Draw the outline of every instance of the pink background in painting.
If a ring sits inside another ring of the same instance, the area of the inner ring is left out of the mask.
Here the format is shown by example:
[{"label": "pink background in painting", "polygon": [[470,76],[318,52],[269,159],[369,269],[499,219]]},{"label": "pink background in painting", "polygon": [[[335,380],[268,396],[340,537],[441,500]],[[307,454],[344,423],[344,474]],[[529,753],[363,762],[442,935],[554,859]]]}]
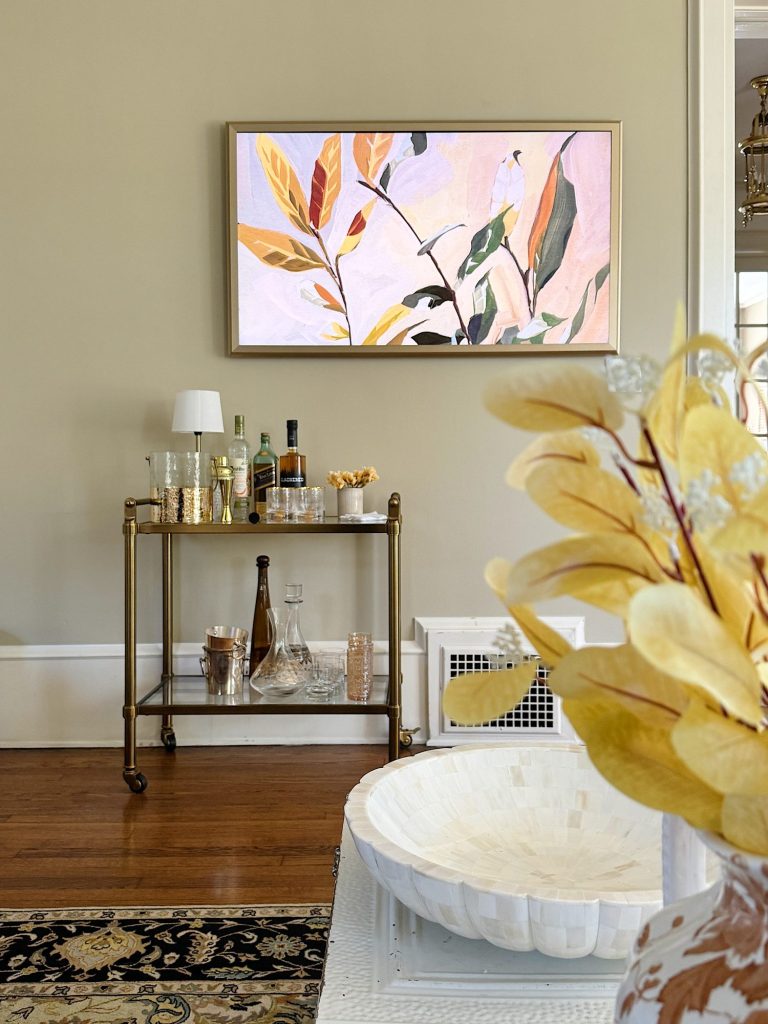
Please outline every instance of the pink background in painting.
[{"label": "pink background in painting", "polygon": [[[436,243],[433,252],[451,285],[456,287],[456,272],[468,253],[472,237],[498,211],[491,208],[491,194],[500,163],[515,150],[521,150],[520,161],[525,174],[525,198],[509,242],[523,269],[527,267],[527,244],[539,199],[555,154],[570,132],[518,132],[428,133],[427,151],[402,163],[393,174],[387,191],[424,240],[448,224],[464,223]],[[563,173],[574,185],[578,212],[561,267],[540,292],[536,310],[566,318],[544,336],[547,345],[565,341],[589,280],[609,261],[611,140],[610,132],[578,132],[563,155]],[[360,343],[387,309],[418,288],[442,282],[428,256],[417,256],[417,242],[394,211],[378,199],[359,247],[340,260],[354,342]],[[300,296],[301,287],[319,282],[334,294],[338,292],[328,273],[320,270],[295,273],[268,266],[238,243],[238,278],[241,346],[298,345],[349,348],[349,341],[324,341],[333,322],[345,323],[343,316],[312,304]],[[294,228],[275,202],[255,150],[256,134],[240,133],[237,140],[237,222],[283,232],[316,249],[315,240]],[[508,253],[500,249],[456,289],[465,323],[473,313],[473,287],[488,270],[499,309],[488,343],[493,344],[507,326],[525,327],[530,320],[519,275]],[[352,134],[342,134],[342,186],[331,219],[321,232],[328,252],[335,255],[356,212],[374,196],[357,182],[360,176],[352,158]],[[272,137],[292,164],[308,199],[314,162],[328,133],[275,133]],[[583,326],[570,344],[609,342],[609,284],[607,279],[596,300],[591,287]],[[430,311],[423,304],[382,336],[380,344],[409,323],[427,320],[417,329],[451,335],[459,324],[450,302]],[[396,135],[386,161],[391,160],[411,138],[406,133]]]}]

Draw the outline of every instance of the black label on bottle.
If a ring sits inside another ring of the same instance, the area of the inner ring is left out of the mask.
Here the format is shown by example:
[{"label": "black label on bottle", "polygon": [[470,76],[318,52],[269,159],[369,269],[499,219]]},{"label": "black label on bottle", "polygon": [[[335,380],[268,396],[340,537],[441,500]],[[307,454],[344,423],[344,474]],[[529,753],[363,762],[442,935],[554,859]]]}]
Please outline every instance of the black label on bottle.
[{"label": "black label on bottle", "polygon": [[276,477],[275,464],[271,462],[268,464],[258,465],[254,466],[253,473],[253,488],[254,492],[258,489],[264,489],[275,486],[276,482]]},{"label": "black label on bottle", "polygon": [[306,476],[299,474],[299,475],[288,473],[281,473],[280,478],[280,485],[286,487],[302,487],[306,486]]}]

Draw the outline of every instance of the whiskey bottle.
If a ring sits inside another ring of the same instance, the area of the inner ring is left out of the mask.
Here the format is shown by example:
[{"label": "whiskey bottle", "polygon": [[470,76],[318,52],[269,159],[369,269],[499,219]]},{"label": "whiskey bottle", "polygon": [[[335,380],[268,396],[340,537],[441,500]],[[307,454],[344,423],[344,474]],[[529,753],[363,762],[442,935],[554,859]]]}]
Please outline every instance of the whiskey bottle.
[{"label": "whiskey bottle", "polygon": [[256,561],[258,572],[257,589],[251,637],[251,646],[249,668],[249,678],[253,674],[270,649],[272,636],[268,613],[271,606],[268,581],[268,569],[270,562],[269,556],[259,555]]},{"label": "whiskey bottle", "polygon": [[250,511],[251,480],[250,467],[250,448],[245,437],[243,415],[235,415],[235,434],[229,446],[228,452],[229,462],[234,472],[232,488],[232,519],[236,522],[247,522]]},{"label": "whiskey bottle", "polygon": [[254,506],[254,511],[263,517],[266,513],[266,489],[278,485],[278,472],[279,458],[271,447],[270,434],[262,432],[261,437],[261,446],[253,459],[252,486]]},{"label": "whiskey bottle", "polygon": [[280,478],[280,487],[306,487],[306,456],[299,453],[297,439],[298,424],[296,419],[287,420],[287,452],[280,456],[279,464]]}]

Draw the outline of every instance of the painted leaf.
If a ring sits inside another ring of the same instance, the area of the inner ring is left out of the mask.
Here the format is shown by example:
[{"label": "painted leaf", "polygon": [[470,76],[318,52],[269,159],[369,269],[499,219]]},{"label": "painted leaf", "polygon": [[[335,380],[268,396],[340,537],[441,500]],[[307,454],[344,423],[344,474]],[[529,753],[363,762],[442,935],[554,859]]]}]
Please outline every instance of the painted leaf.
[{"label": "painted leaf", "polygon": [[763,718],[760,703],[760,682],[755,667],[746,651],[738,644],[723,621],[704,605],[697,594],[687,586],[673,582],[666,583],[640,592],[632,600],[629,612],[628,629],[634,645],[645,659],[660,670],[701,690],[730,713],[751,724],[757,724]]},{"label": "painted leaf", "polygon": [[688,696],[679,682],[649,665],[629,643],[611,648],[587,647],[575,650],[562,659],[548,678],[548,687],[565,699],[601,699],[614,702],[651,726],[669,729],[678,724],[688,705]]},{"label": "painted leaf", "polygon": [[339,302],[325,287],[318,283],[314,283],[315,290],[318,295],[324,302],[326,309],[342,313],[346,312]]},{"label": "painted leaf", "polygon": [[298,178],[294,170],[277,143],[266,134],[262,133],[257,136],[256,150],[272,192],[280,208],[297,228],[308,234],[312,234],[309,217],[308,205]]},{"label": "painted leaf", "polygon": [[729,794],[724,797],[722,813],[722,833],[728,841],[742,850],[762,855],[768,855],[768,794],[757,795]]},{"label": "painted leaf", "polygon": [[522,329],[518,332],[518,339],[521,341],[529,341],[535,344],[538,338],[543,339],[543,335],[551,328],[542,317],[535,317]]},{"label": "painted leaf", "polygon": [[490,412],[513,427],[533,431],[560,431],[577,427],[592,426],[617,430],[623,422],[623,412],[617,396],[609,390],[606,380],[579,366],[558,364],[552,367],[523,367],[516,374],[498,378],[486,390],[485,403]]},{"label": "painted leaf", "polygon": [[644,522],[644,507],[639,497],[616,475],[600,468],[588,465],[566,464],[559,460],[535,468],[526,479],[526,489],[531,498],[554,520],[576,531],[622,533],[645,537],[651,532]]},{"label": "painted leaf", "polygon": [[309,208],[310,224],[317,229],[324,227],[329,220],[341,187],[341,134],[337,133],[325,140],[320,153],[315,163],[312,179]]},{"label": "painted leaf", "polygon": [[386,310],[377,323],[362,342],[362,346],[375,346],[385,333],[399,320],[409,312],[408,307],[398,303]]},{"label": "painted leaf", "polygon": [[346,327],[338,323],[333,323],[329,332],[322,335],[326,340],[335,341],[348,341],[349,337],[349,333]]},{"label": "painted leaf", "polygon": [[598,467],[600,463],[600,455],[596,448],[586,439],[580,431],[564,431],[544,434],[534,440],[510,465],[505,478],[508,485],[524,491],[528,475],[538,468],[547,465],[566,466],[587,466]]},{"label": "painted leaf", "polygon": [[518,219],[524,198],[525,182],[523,169],[519,161],[521,150],[515,150],[500,163],[493,186],[489,214],[491,220],[503,210],[504,236],[509,237]]},{"label": "painted leaf", "polygon": [[694,827],[716,832],[720,830],[722,797],[694,776],[678,758],[672,746],[668,730],[647,725],[614,702],[601,698],[593,700],[580,699],[564,701],[563,710],[586,745],[591,761],[608,782],[632,799],[658,810],[679,815]]},{"label": "painted leaf", "polygon": [[[562,155],[574,137],[573,132],[564,142],[553,160],[541,195],[528,240],[528,265],[535,282],[534,295],[559,267],[575,216],[575,197],[571,183],[566,179],[562,171]],[[559,261],[554,265],[559,247],[560,253]]]},{"label": "painted leaf", "polygon": [[525,605],[511,605],[508,609],[528,641],[539,655],[545,665],[554,668],[572,651],[572,647],[561,634],[544,623],[538,618],[531,608]]},{"label": "painted leaf", "polygon": [[524,698],[536,675],[537,663],[531,660],[509,669],[461,675],[450,680],[443,694],[443,713],[452,721],[462,725],[479,725],[499,717],[516,706]]},{"label": "painted leaf", "polygon": [[492,328],[498,309],[497,303],[490,280],[490,274],[485,274],[475,286],[473,294],[473,303],[474,313],[467,325],[470,343],[474,345],[482,343],[488,336]]},{"label": "painted leaf", "polygon": [[573,318],[569,332],[565,340],[564,344],[569,344],[572,340],[579,332],[583,325],[590,286],[592,282],[590,280],[585,288],[578,310]]},{"label": "painted leaf", "polygon": [[325,269],[325,264],[320,256],[311,248],[283,233],[264,229],[255,228],[241,224],[238,228],[238,239],[256,256],[267,265],[293,272],[299,272],[317,269]]},{"label": "painted leaf", "polygon": [[718,792],[757,795],[768,792],[768,734],[753,732],[709,707],[702,700],[694,698],[670,735],[676,753],[691,771]]},{"label": "painted leaf", "polygon": [[371,132],[373,133],[356,133],[353,140],[353,156],[358,169],[365,180],[371,185],[375,184],[375,178],[385,159],[391,147],[394,137],[393,133]]},{"label": "painted leaf", "polygon": [[339,249],[337,256],[338,258],[351,252],[357,247],[361,240],[365,229],[370,218],[371,213],[376,203],[375,199],[365,205],[353,218],[346,236]]},{"label": "painted leaf", "polygon": [[518,326],[513,326],[505,329],[500,336],[496,343],[496,344],[507,345],[518,344],[519,328]]},{"label": "painted leaf", "polygon": [[413,340],[419,345],[428,345],[432,346],[448,344],[452,343],[452,337],[433,332],[426,331],[413,335]]},{"label": "painted leaf", "polygon": [[428,137],[427,132],[411,132],[411,142],[416,156],[423,154],[426,151],[428,143]]},{"label": "painted leaf", "polygon": [[534,602],[567,594],[620,615],[624,613],[634,592],[665,579],[656,561],[640,541],[630,535],[588,534],[564,539],[549,546],[529,553],[512,566],[507,583],[507,601],[511,604]]},{"label": "painted leaf", "polygon": [[547,227],[537,253],[534,265],[534,280],[533,303],[535,307],[537,295],[558,270],[562,263],[576,216],[577,208],[574,185],[565,177],[561,162],[557,169],[556,187],[554,201]]},{"label": "painted leaf", "polygon": [[594,278],[596,295],[598,293],[608,278],[610,273],[610,263],[607,263],[598,271]]},{"label": "painted leaf", "polygon": [[477,269],[490,256],[497,251],[504,238],[504,218],[506,211],[502,211],[486,225],[473,236],[470,246],[470,251],[458,270],[458,280],[462,280]]},{"label": "painted leaf", "polygon": [[398,332],[393,336],[386,343],[388,347],[397,346],[402,346],[408,335],[414,328],[426,322],[427,321],[420,321],[415,324],[410,325]]},{"label": "painted leaf", "polygon": [[454,293],[450,288],[442,285],[431,285],[423,287],[408,295],[402,300],[403,304],[411,308],[416,308],[422,301],[426,301],[429,309],[434,308],[447,301],[452,300]]},{"label": "painted leaf", "polygon": [[417,253],[419,255],[424,255],[430,252],[438,240],[448,233],[458,228],[466,226],[462,223],[458,223],[445,226],[431,236],[422,244]]}]

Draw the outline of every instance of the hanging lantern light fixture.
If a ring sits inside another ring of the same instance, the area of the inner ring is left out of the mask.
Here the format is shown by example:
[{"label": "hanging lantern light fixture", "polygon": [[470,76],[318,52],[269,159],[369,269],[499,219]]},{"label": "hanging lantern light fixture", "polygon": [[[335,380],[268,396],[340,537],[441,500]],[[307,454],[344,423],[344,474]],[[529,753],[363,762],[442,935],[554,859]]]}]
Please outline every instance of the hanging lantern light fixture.
[{"label": "hanging lantern light fixture", "polygon": [[768,97],[768,74],[751,79],[751,86],[758,91],[760,98],[760,109],[753,119],[751,133],[739,143],[739,149],[745,158],[745,176],[746,196],[738,211],[743,215],[743,221],[745,228],[756,214],[768,214],[768,182],[766,178],[768,159],[768,112],[766,108]]}]

